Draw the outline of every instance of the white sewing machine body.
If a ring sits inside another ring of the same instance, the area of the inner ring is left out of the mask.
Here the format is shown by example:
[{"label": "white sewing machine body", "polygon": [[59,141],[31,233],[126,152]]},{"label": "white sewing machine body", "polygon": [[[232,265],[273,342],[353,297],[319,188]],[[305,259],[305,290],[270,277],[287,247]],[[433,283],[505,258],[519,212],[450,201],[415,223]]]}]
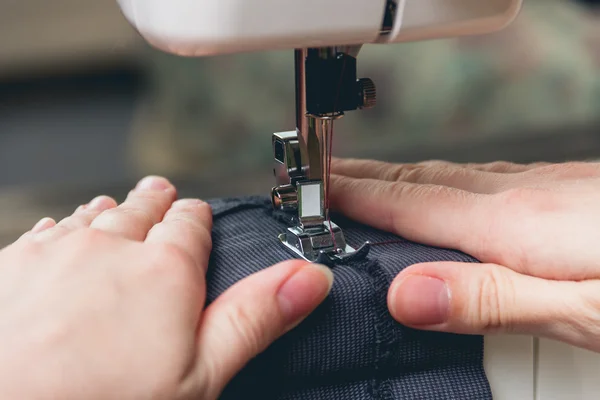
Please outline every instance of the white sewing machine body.
[{"label": "white sewing machine body", "polygon": [[[519,13],[522,0],[118,0],[125,16],[147,41],[161,50],[183,56],[203,56],[254,51],[334,47],[370,44],[385,44],[491,33],[500,30],[509,24]],[[515,336],[493,336],[485,338],[484,365],[496,400],[588,400],[600,398],[600,355],[555,342]],[[298,104],[300,112],[305,104]]]},{"label": "white sewing machine body", "polygon": [[[125,16],[149,43],[162,50],[185,56],[199,56],[252,51],[367,44],[372,43],[391,43],[488,33],[502,29],[518,15],[522,0],[324,0],[118,0]],[[392,21],[388,21],[389,34],[381,35],[385,12],[389,3],[395,7]]]}]

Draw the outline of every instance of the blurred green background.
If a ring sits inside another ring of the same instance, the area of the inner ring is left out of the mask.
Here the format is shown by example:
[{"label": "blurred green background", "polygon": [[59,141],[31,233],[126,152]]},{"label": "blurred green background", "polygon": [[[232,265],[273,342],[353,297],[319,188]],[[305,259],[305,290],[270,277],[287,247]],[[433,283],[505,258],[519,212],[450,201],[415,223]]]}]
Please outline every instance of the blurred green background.
[{"label": "blurred green background", "polygon": [[[62,217],[93,196],[103,193],[122,198],[137,179],[147,174],[162,174],[181,184],[183,195],[210,197],[268,193],[272,182],[271,133],[294,129],[294,84],[292,51],[234,55],[199,59],[182,59],[156,51],[145,44],[123,18],[115,2],[87,0],[0,0],[0,246],[11,242],[43,216]],[[525,0],[523,11],[515,23],[503,32],[486,36],[393,45],[364,47],[359,57],[359,75],[372,78],[379,88],[377,109],[351,113],[337,123],[333,154],[405,162],[433,159],[478,162],[504,160],[519,162],[579,160],[600,157],[600,11],[595,0]]]}]

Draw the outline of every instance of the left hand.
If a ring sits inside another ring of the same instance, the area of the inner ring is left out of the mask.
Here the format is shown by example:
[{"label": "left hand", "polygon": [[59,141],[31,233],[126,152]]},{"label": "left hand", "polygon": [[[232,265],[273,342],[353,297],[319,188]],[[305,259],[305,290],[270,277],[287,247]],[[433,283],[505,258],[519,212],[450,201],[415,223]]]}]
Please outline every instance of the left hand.
[{"label": "left hand", "polygon": [[463,165],[437,161],[408,165],[362,160],[336,160],[332,163],[331,192],[332,207],[353,219],[397,234],[409,240],[428,245],[459,250],[477,258],[481,263],[434,262],[414,265],[402,271],[393,282],[388,293],[388,305],[393,318],[406,325],[421,329],[467,334],[518,333],[545,337],[600,352],[600,249],[598,242],[600,215],[600,163],[526,164],[501,163]]},{"label": "left hand", "polygon": [[166,179],[152,177],[141,181],[120,206],[109,197],[99,197],[56,225],[52,219],[44,219],[15,243],[0,252],[0,397],[14,399],[117,399],[121,400],[217,398],[228,382],[248,361],[307,316],[328,294],[333,279],[330,270],[299,261],[291,261],[268,268],[237,283],[205,309],[205,277],[211,246],[212,213],[209,205],[197,199],[176,200],[176,190]]}]

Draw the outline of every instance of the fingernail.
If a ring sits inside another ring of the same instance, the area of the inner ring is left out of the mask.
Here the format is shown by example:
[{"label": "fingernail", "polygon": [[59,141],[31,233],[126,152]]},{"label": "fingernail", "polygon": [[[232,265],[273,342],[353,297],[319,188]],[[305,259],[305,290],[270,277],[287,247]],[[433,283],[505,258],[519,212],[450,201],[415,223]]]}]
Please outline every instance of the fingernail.
[{"label": "fingernail", "polygon": [[196,207],[203,206],[207,204],[203,201],[198,199],[181,199],[176,201],[172,204],[172,208],[179,208]]},{"label": "fingernail", "polygon": [[153,176],[148,176],[141,180],[136,186],[136,190],[145,190],[160,191],[164,191],[169,190],[173,188],[172,184],[166,179],[161,177]]},{"label": "fingernail", "polygon": [[114,206],[114,201],[110,198],[106,196],[99,196],[95,198],[90,202],[88,207],[91,209],[103,211],[108,209]]},{"label": "fingernail", "polygon": [[330,291],[333,284],[334,277],[332,272],[328,267],[317,264],[307,264],[290,277],[287,280],[280,288],[277,294],[281,309],[286,319],[286,324],[292,326],[305,317],[311,312],[326,298]]},{"label": "fingernail", "polygon": [[56,225],[56,222],[51,218],[46,217],[42,219],[36,223],[32,229],[32,233],[38,233],[50,228]]},{"label": "fingernail", "polygon": [[414,326],[422,326],[437,325],[443,323],[448,319],[450,302],[448,289],[444,281],[439,279],[426,276],[414,275],[410,275],[392,287],[390,291],[390,310],[393,316],[404,324]]}]

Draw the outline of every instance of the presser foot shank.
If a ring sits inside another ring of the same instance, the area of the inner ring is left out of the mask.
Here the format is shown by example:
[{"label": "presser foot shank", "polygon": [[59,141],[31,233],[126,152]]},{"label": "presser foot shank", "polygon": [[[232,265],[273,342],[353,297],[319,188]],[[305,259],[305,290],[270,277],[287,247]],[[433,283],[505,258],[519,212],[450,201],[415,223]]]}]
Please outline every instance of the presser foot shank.
[{"label": "presser foot shank", "polygon": [[369,250],[368,242],[356,250],[347,244],[342,231],[338,226],[328,221],[329,209],[328,200],[332,142],[333,138],[333,122],[343,116],[345,112],[374,107],[376,103],[376,91],[374,83],[368,78],[357,79],[357,56],[361,46],[344,46],[323,48],[295,49],[294,56],[296,92],[296,130],[272,134],[272,143],[275,162],[273,170],[277,185],[272,189],[271,198],[274,208],[290,214],[297,223],[278,236],[282,244],[307,261],[330,265],[340,260]]}]

